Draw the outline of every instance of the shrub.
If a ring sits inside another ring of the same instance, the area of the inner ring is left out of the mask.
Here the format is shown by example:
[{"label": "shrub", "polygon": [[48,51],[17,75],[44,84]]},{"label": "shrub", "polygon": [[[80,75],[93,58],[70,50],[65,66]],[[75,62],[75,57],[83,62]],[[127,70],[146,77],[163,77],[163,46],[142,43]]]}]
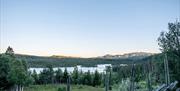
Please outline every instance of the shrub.
[{"label": "shrub", "polygon": [[66,88],[64,87],[60,87],[59,86],[58,91],[66,91]]}]

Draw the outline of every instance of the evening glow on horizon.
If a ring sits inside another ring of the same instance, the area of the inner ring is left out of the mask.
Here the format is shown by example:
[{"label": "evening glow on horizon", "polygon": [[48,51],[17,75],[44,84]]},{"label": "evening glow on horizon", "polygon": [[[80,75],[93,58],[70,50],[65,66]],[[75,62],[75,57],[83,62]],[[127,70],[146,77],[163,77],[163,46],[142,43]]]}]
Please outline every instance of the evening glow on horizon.
[{"label": "evening glow on horizon", "polygon": [[57,55],[62,55],[82,57],[90,57],[101,56],[107,54],[120,54],[132,52],[150,52],[155,53],[160,52],[158,46],[157,39],[161,31],[168,31],[167,27],[169,22],[175,22],[178,17],[179,19],[180,11],[180,0],[1,0],[0,9],[1,7],[0,46],[0,52],[4,53],[8,46],[10,46],[14,49],[15,53],[23,54],[36,55],[46,56]]}]

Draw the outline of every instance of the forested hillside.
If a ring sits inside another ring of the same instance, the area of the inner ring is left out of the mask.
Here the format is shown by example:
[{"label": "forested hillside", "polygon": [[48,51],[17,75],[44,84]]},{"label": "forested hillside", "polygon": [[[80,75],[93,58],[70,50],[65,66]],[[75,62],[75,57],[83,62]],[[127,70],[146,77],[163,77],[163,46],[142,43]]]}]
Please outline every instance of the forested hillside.
[{"label": "forested hillside", "polygon": [[51,65],[54,67],[66,66],[71,67],[78,65],[87,66],[87,67],[90,66],[96,66],[98,64],[110,64],[114,65],[125,64],[131,64],[133,62],[140,62],[144,61],[150,57],[149,55],[145,55],[145,56],[140,55],[132,57],[120,58],[84,58],[62,57],[52,56],[48,57],[36,56],[28,55],[24,55],[16,54],[16,57],[20,59],[25,60],[27,61],[30,67],[45,67],[50,64]]}]

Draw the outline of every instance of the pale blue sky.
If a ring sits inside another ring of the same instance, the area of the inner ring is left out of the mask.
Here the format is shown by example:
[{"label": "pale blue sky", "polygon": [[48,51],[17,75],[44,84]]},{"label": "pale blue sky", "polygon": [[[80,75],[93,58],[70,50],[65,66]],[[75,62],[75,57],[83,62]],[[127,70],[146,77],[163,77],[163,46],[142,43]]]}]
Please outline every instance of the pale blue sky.
[{"label": "pale blue sky", "polygon": [[1,0],[1,40],[0,51],[3,53],[8,46],[12,46],[16,53],[39,55],[49,56],[52,55],[61,55],[76,56],[87,57],[98,56],[106,54],[119,54],[131,52],[159,52],[159,48],[156,41],[161,31],[163,30],[167,31],[167,22],[175,22],[176,18],[180,17],[180,0]]}]

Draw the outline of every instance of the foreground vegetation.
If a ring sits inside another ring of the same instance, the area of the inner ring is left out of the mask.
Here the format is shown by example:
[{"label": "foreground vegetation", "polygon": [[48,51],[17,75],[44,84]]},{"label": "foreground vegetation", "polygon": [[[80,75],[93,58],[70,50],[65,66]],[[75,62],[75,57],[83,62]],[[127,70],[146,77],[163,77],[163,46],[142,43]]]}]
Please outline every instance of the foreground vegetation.
[{"label": "foreground vegetation", "polygon": [[[51,84],[47,84],[49,85],[31,85],[27,87],[24,88],[24,91],[61,91],[57,89],[66,89],[66,85],[62,84],[61,85],[57,84],[52,84],[54,85]],[[104,88],[96,87],[89,86],[83,85],[72,85],[71,88],[72,91],[104,91]]]}]

